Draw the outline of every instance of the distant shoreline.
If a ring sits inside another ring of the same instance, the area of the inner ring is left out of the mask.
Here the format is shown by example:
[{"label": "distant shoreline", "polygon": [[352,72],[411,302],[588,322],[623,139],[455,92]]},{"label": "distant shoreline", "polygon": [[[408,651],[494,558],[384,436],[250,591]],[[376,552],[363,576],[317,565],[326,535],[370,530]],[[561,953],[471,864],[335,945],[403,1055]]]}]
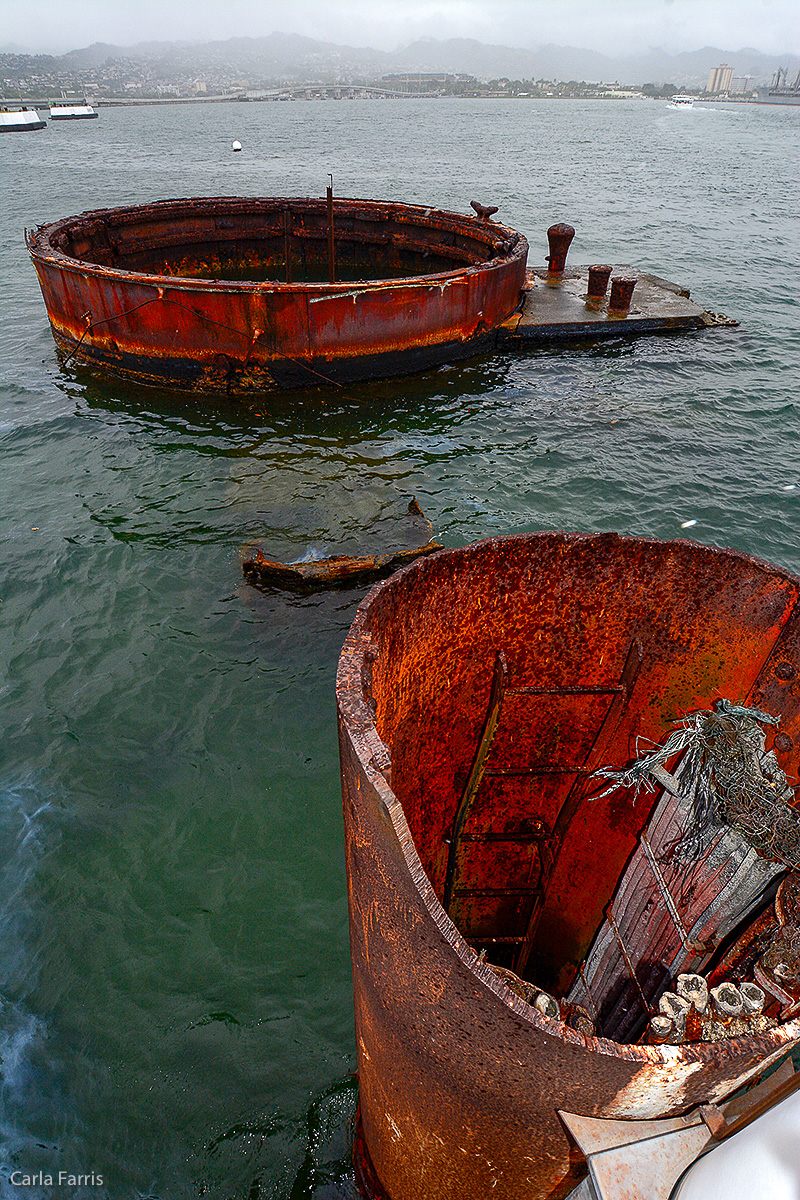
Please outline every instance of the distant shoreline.
[{"label": "distant shoreline", "polygon": [[[300,85],[274,94],[255,97],[242,95],[147,98],[88,97],[86,102],[95,108],[130,107],[231,103],[309,102],[319,99],[342,99],[363,98],[364,91],[373,92],[370,98],[443,100],[468,99],[487,101],[502,99],[525,101],[552,99],[567,101],[596,100],[653,100],[666,103],[669,97],[653,97],[639,93],[608,93],[599,96],[577,95],[443,95],[419,93],[379,92],[378,89],[356,85],[326,85],[324,90],[340,89],[344,93],[358,92],[361,96],[343,95],[338,97],[326,96],[298,96],[290,93],[314,89],[314,84],[305,89]],[[0,98],[1,106],[17,106],[24,105],[45,109],[49,109],[49,98],[17,97]],[[700,96],[695,98],[695,103],[708,104],[755,104],[752,97],[732,97]],[[75,103],[84,102],[82,98]]]},{"label": "distant shoreline", "polygon": [[[225,102],[237,102],[238,96],[213,96],[205,97],[131,98],[97,98],[87,97],[87,103],[96,108],[105,107],[138,106],[146,106],[170,104],[216,103]],[[49,98],[15,97],[0,98],[0,105],[27,105],[42,108],[49,108]],[[84,103],[82,96],[74,102]]]}]

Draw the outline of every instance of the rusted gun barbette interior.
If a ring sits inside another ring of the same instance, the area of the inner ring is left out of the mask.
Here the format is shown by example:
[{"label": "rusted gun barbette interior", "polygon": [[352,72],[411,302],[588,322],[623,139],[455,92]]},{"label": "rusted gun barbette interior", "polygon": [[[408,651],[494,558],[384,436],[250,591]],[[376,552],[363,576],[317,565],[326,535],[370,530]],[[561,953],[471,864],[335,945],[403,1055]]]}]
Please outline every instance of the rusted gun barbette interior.
[{"label": "rusted gun barbette interior", "polygon": [[494,221],[429,208],[381,201],[337,199],[219,197],[174,200],[89,212],[26,231],[27,244],[38,276],[55,341],[70,362],[73,358],[143,384],[230,395],[408,374],[471,355],[494,344],[498,327],[520,306],[526,277],[527,242],[521,235]]},{"label": "rusted gun barbette interior", "polygon": [[[563,1196],[576,1181],[575,1154],[555,1111],[633,1118],[667,1116],[725,1097],[786,1051],[800,1037],[800,968],[796,869],[800,854],[794,799],[800,732],[800,580],[742,555],[683,542],[663,543],[611,536],[543,534],[496,539],[422,560],[373,590],[363,603],[342,654],[338,685],[360,1079],[364,1191],[398,1200],[456,1195],[452,1188],[492,1187],[487,1161],[509,1197]],[[618,772],[667,739],[684,717],[731,747],[741,726],[755,745],[753,770],[770,806],[768,832],[743,838],[731,804],[693,833],[698,807],[688,797],[689,750],[659,764],[638,789],[595,774],[602,767]],[[402,1159],[424,1151],[432,1165],[423,1191]],[[726,986],[740,998],[725,1009]]]},{"label": "rusted gun barbette interior", "polygon": [[510,233],[501,225],[420,207],[378,202],[335,200],[330,214],[324,198],[222,198],[162,201],[151,204],[90,212],[49,225],[49,245],[80,262],[147,274],[228,281],[328,282],[330,215],[335,238],[335,273],[337,282],[411,277],[451,271],[488,261],[506,251]]}]

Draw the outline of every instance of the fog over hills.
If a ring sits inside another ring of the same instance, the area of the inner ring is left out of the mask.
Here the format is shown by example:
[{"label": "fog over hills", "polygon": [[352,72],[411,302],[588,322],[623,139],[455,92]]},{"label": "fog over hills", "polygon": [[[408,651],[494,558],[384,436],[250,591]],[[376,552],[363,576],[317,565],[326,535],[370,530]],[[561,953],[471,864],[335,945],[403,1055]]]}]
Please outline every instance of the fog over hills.
[{"label": "fog over hills", "polygon": [[780,65],[794,75],[800,67],[800,58],[786,54],[781,60],[749,48],[733,51],[710,47],[674,55],[655,47],[640,55],[613,57],[577,47],[548,45],[528,50],[506,45],[491,45],[465,38],[417,40],[392,52],[326,42],[295,34],[274,33],[264,37],[205,42],[144,42],[125,47],[99,43],[47,60],[77,69],[99,68],[111,60],[122,59],[159,64],[159,68],[199,72],[225,67],[241,70],[244,76],[261,78],[264,82],[321,78],[375,78],[385,74],[403,72],[442,72],[473,75],[480,79],[541,79],[611,81],[640,85],[647,82],[703,85],[711,67],[724,63],[733,67],[736,76],[749,76],[756,82],[768,82]]}]

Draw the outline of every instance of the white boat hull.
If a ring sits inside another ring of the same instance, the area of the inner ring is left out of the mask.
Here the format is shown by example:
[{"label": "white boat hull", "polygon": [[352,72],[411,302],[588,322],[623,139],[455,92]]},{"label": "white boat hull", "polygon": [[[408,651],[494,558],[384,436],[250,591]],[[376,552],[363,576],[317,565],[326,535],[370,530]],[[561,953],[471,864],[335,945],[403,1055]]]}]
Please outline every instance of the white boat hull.
[{"label": "white boat hull", "polygon": [[40,129],[45,127],[47,123],[36,110],[21,109],[0,111],[0,132],[17,132]]}]

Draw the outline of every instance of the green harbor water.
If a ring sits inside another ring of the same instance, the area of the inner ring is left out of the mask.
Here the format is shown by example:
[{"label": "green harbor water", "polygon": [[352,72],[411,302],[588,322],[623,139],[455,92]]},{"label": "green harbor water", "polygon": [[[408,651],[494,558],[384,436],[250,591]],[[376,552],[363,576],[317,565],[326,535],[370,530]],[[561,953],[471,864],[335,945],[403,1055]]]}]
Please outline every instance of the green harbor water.
[{"label": "green harbor water", "polygon": [[[535,529],[608,530],[736,548],[799,572],[800,430],[798,423],[798,109],[735,104],[675,112],[656,102],[418,100],[103,109],[97,122],[65,122],[1,139],[4,189],[0,211],[2,514],[0,820],[0,1198],[123,1200],[344,1200],[353,1196],[349,1138],[357,1096],[333,683],[338,653],[364,589],[302,596],[247,587],[241,575],[242,549],[256,544],[275,559],[393,549],[409,498],[415,496],[446,546]],[[337,195],[399,200],[470,212],[470,199],[501,206],[498,217],[530,239],[530,265],[543,265],[548,225],[567,220],[577,228],[570,261],[629,263],[687,286],[701,305],[740,319],[740,328],[487,357],[405,380],[228,403],[145,391],[59,364],[22,229],[93,208],[194,195],[323,195],[331,171]],[[58,1187],[58,1171],[95,1176],[85,1185]],[[55,1178],[22,1188],[19,1173]]]}]

